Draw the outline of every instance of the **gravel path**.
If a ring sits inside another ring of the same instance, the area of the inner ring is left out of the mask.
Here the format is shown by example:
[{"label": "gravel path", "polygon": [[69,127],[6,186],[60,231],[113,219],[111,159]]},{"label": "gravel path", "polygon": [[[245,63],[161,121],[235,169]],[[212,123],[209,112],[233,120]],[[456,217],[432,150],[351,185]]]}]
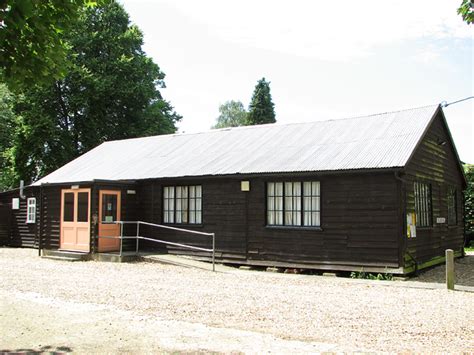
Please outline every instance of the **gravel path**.
[{"label": "gravel path", "polygon": [[[456,285],[460,285],[474,287],[474,252],[468,252],[466,257],[462,258],[455,259],[455,279]],[[411,278],[411,280],[416,281],[424,282],[441,283],[445,283],[445,277],[446,269],[444,264],[421,272],[419,276]]]},{"label": "gravel path", "polygon": [[[17,350],[22,348],[39,349],[47,343],[49,351],[56,349],[67,351],[89,352],[92,346],[97,352],[112,351],[140,352],[144,350],[169,351],[265,352],[364,351],[393,352],[474,352],[474,293],[436,289],[423,289],[407,287],[388,287],[380,283],[329,277],[248,272],[226,274],[153,263],[130,263],[120,264],[93,262],[65,262],[38,258],[35,250],[1,248],[0,252],[1,312],[1,349]],[[24,334],[17,334],[22,328]]]}]

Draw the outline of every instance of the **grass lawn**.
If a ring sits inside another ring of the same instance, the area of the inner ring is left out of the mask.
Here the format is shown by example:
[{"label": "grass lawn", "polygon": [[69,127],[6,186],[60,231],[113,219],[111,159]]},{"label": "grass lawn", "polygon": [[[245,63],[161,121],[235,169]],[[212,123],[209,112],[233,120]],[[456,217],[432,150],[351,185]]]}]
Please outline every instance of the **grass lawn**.
[{"label": "grass lawn", "polygon": [[465,252],[474,252],[474,241],[471,241],[470,245],[464,248]]}]

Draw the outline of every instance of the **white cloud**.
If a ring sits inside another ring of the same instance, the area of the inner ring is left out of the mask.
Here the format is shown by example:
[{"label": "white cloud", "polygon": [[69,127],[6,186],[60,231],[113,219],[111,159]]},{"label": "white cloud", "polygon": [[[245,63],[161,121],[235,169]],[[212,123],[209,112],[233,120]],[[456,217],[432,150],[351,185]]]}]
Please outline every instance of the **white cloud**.
[{"label": "white cloud", "polygon": [[235,44],[292,54],[330,60],[344,60],[371,55],[374,47],[386,45],[396,42],[429,37],[434,39],[447,38],[472,38],[472,29],[464,23],[456,12],[457,2],[440,0],[397,1],[393,0],[339,1],[325,1],[299,0],[295,1],[277,0],[236,0],[221,1],[217,0],[183,1],[162,0],[187,16],[191,21],[199,23],[208,28],[208,33]]}]

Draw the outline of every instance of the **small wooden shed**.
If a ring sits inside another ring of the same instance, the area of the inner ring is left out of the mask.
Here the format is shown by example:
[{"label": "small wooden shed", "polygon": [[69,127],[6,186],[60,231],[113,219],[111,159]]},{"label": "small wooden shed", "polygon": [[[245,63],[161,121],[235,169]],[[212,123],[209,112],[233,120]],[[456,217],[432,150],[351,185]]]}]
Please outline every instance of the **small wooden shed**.
[{"label": "small wooden shed", "polygon": [[[101,240],[99,236],[117,234],[115,221],[141,221],[216,233],[217,258],[227,263],[329,270],[386,272],[405,274],[428,265],[443,261],[444,249],[451,248],[461,255],[463,243],[463,191],[467,183],[441,106],[429,106],[356,118],[295,124],[276,124],[222,129],[192,134],[176,134],[106,142],[24,189],[24,199],[16,190],[0,194],[0,203],[10,211],[8,232],[0,232],[4,244],[93,253],[116,250],[115,240]],[[149,228],[144,232],[148,237],[209,247],[209,239]],[[207,258],[206,253],[168,246],[165,251]],[[152,248],[153,244],[142,244],[141,248]]]}]

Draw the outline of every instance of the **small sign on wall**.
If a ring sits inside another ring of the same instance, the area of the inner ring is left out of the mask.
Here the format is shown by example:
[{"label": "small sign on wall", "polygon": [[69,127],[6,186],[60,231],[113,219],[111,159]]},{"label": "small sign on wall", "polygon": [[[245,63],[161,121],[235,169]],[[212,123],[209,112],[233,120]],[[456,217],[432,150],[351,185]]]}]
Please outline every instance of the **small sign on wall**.
[{"label": "small sign on wall", "polygon": [[446,218],[444,217],[437,217],[436,219],[436,223],[439,224],[445,224],[446,222]]},{"label": "small sign on wall", "polygon": [[241,181],[241,191],[250,191],[250,182],[248,181]]},{"label": "small sign on wall", "polygon": [[12,209],[14,210],[18,210],[20,207],[20,199],[18,198],[12,198]]},{"label": "small sign on wall", "polygon": [[407,237],[410,238],[416,238],[416,213],[412,212],[411,213],[407,213]]}]

